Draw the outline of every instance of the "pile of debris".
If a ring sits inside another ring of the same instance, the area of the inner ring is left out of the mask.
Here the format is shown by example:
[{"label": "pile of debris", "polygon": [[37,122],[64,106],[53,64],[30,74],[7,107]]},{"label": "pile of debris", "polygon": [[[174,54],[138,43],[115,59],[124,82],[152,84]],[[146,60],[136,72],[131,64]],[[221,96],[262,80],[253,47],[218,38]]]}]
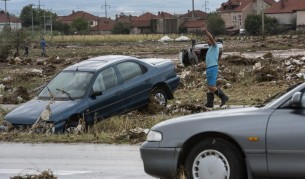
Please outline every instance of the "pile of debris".
[{"label": "pile of debris", "polygon": [[[57,179],[57,178],[53,173],[53,172],[49,170],[45,171],[39,171],[35,170],[31,171],[25,170],[20,173],[20,174],[16,176],[10,177],[10,179]],[[29,173],[36,173],[34,174],[28,174]],[[23,174],[24,173],[25,173],[27,174]]]}]

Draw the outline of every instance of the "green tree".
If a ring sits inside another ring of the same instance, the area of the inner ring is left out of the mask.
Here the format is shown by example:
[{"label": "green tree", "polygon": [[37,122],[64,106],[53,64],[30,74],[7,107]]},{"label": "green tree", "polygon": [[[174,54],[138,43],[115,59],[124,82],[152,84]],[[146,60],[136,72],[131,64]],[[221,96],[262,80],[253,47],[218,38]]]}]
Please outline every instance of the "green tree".
[{"label": "green tree", "polygon": [[[33,21],[33,25],[39,25],[38,13],[37,8],[36,10],[33,6],[29,5],[24,7],[23,8],[21,11],[20,18],[22,21],[22,26],[25,27],[30,27],[32,24],[32,19]],[[33,12],[33,17],[32,15]]]},{"label": "green tree", "polygon": [[39,26],[42,28],[43,28],[46,22],[44,21],[49,20],[52,18],[52,22],[55,22],[56,20],[57,14],[50,11],[39,8],[30,4],[22,8],[20,16],[20,18],[22,21],[22,26],[25,27],[31,27],[32,25],[32,20],[34,26]]},{"label": "green tree", "polygon": [[[0,33],[0,61],[4,62],[7,61],[7,58],[14,53],[14,56],[19,56],[19,50],[23,47],[25,40],[27,36],[26,32],[23,29],[15,30],[6,29],[1,32]],[[15,48],[15,53],[14,51]]]},{"label": "green tree", "polygon": [[[262,16],[260,15],[248,15],[245,20],[245,28],[248,34],[251,35],[260,35],[262,32]],[[281,30],[279,30],[279,25],[276,19],[270,17],[264,16],[264,32],[267,34],[276,34],[280,33]]]},{"label": "green tree", "polygon": [[261,34],[261,16],[259,15],[248,15],[245,20],[245,28],[246,32],[250,35],[257,35]]},{"label": "green tree", "polygon": [[76,31],[77,33],[82,34],[88,34],[89,32],[89,26],[88,21],[82,18],[78,18],[74,20],[73,21],[71,25]]},{"label": "green tree", "polygon": [[180,34],[186,34],[188,32],[186,27],[179,27],[178,32]]},{"label": "green tree", "polygon": [[114,34],[128,34],[130,33],[130,29],[131,25],[128,23],[118,22],[117,21],[114,25],[112,30],[110,31]]},{"label": "green tree", "polygon": [[215,13],[209,13],[206,20],[206,24],[208,29],[212,34],[216,36],[217,35],[224,34],[225,30],[225,24],[224,20],[220,17],[220,15],[214,12]]},{"label": "green tree", "polygon": [[264,19],[265,24],[264,26],[266,34],[270,34],[272,35],[280,33],[282,31],[279,29],[279,25],[277,19],[264,16],[266,17],[264,17],[265,21]]},{"label": "green tree", "polygon": [[53,23],[53,30],[57,31],[65,35],[67,35],[71,34],[71,28],[69,24],[64,23],[60,21],[56,21],[54,22]]}]

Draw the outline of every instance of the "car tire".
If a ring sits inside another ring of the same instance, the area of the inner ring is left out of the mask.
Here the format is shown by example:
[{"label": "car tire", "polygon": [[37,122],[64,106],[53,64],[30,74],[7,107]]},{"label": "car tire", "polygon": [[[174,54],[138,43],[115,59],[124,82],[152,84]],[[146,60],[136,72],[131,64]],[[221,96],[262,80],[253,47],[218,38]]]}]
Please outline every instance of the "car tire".
[{"label": "car tire", "polygon": [[229,142],[225,140],[218,138],[210,138],[202,141],[193,148],[190,152],[186,159],[185,164],[185,174],[188,179],[212,178],[215,179],[243,179],[247,178],[245,165],[243,156],[240,151],[236,146]]},{"label": "car tire", "polygon": [[157,88],[153,90],[151,94],[151,101],[153,101],[153,102],[158,104],[163,107],[166,107],[167,105],[167,95],[165,91],[166,90],[164,90],[161,88]]}]

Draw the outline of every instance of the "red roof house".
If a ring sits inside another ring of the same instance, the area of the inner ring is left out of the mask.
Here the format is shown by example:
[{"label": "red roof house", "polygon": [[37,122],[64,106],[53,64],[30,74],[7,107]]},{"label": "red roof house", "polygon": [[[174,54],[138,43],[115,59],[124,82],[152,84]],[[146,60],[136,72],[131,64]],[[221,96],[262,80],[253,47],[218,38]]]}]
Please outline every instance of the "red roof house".
[{"label": "red roof house", "polygon": [[[265,14],[270,17],[276,18],[280,24],[292,24],[296,23],[297,27],[305,27],[305,0],[279,0],[278,2],[274,4],[269,8],[265,10]],[[296,21],[296,22],[293,21],[297,20]]]},{"label": "red roof house", "polygon": [[221,7],[217,10],[221,15],[221,16],[225,23],[226,28],[228,29],[235,30],[244,29],[245,21],[246,17],[249,15],[261,14],[262,10],[267,8],[276,2],[273,0],[229,0],[226,2],[221,4]]}]

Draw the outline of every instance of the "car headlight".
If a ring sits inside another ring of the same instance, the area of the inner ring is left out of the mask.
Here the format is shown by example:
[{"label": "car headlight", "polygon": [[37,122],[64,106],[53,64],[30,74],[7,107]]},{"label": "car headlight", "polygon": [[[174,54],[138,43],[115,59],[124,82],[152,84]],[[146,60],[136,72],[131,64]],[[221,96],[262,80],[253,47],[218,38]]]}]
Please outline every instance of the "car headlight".
[{"label": "car headlight", "polygon": [[160,142],[162,139],[162,133],[160,132],[150,130],[147,136],[147,141],[154,142]]}]

